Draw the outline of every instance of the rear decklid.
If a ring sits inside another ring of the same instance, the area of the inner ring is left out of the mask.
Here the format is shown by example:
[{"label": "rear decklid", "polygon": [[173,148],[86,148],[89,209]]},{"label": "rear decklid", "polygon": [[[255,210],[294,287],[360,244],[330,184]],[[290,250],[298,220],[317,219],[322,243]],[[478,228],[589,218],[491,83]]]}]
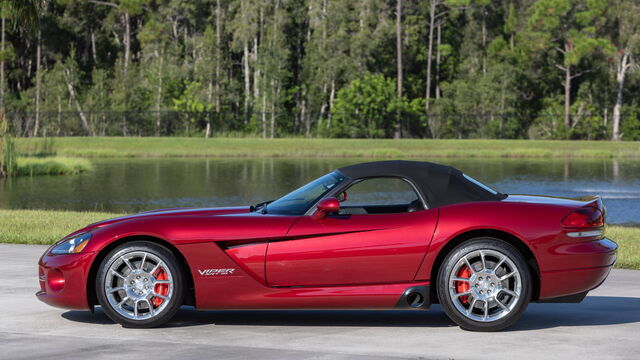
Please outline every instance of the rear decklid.
[{"label": "rear decklid", "polygon": [[606,209],[600,196],[585,196],[573,198],[567,198],[546,196],[528,195],[508,195],[503,201],[554,205],[566,207],[568,211],[566,215],[561,222],[563,227],[571,229],[588,228],[598,228],[604,226]]},{"label": "rear decklid", "polygon": [[591,196],[593,195],[572,198],[532,195],[512,195],[510,194],[502,201],[513,202],[537,203],[544,204],[550,204],[571,207],[575,207],[592,206],[597,208],[604,212],[604,205],[599,195]]}]

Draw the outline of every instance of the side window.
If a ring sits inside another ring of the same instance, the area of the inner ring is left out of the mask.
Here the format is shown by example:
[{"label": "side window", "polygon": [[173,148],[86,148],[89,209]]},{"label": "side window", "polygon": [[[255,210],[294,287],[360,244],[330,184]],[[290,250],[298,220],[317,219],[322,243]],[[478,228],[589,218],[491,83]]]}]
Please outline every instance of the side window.
[{"label": "side window", "polygon": [[398,213],[415,211],[424,209],[418,195],[410,184],[404,180],[399,178],[385,177],[365,179],[359,182],[346,189],[347,199],[341,203],[341,213],[348,214]]}]

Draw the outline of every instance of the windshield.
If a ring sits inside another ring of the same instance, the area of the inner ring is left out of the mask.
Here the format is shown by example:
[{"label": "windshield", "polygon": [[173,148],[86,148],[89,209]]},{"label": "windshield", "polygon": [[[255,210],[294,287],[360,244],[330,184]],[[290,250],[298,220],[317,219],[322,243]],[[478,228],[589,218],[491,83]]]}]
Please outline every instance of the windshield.
[{"label": "windshield", "polygon": [[266,210],[270,214],[293,215],[303,215],[310,207],[324,196],[337,185],[345,180],[345,176],[337,172],[333,172],[319,178],[268,204]]}]

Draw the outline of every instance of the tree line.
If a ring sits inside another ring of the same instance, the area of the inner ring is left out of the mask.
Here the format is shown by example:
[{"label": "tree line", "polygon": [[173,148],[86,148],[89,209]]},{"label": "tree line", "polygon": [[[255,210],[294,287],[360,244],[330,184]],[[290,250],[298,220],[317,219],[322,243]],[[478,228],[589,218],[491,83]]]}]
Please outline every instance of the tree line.
[{"label": "tree line", "polygon": [[28,0],[37,5],[37,25],[29,32],[19,26],[9,26],[15,13],[2,8],[0,47],[0,107],[4,109],[14,134],[21,136],[94,135],[147,135],[232,136],[255,135],[265,137],[300,136],[391,138],[514,138],[640,140],[639,58],[640,54],[640,2],[632,0],[290,0]]}]

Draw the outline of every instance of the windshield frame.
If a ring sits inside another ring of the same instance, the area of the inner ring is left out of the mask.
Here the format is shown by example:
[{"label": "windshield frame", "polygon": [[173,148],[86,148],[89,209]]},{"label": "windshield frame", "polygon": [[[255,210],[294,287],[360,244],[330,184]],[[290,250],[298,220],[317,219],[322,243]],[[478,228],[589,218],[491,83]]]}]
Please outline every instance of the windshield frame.
[{"label": "windshield frame", "polygon": [[[262,208],[264,213],[278,215],[303,216],[321,200],[336,193],[347,184],[351,182],[350,178],[336,170],[319,177],[304,185],[269,203]],[[332,176],[335,181],[332,186],[326,189],[321,194],[316,196],[311,199],[305,201],[303,204],[295,206],[285,205],[278,206],[278,203],[283,202],[292,201],[292,199],[286,199],[289,197],[297,196],[311,190],[310,187],[320,185],[323,179],[330,180]]]}]

